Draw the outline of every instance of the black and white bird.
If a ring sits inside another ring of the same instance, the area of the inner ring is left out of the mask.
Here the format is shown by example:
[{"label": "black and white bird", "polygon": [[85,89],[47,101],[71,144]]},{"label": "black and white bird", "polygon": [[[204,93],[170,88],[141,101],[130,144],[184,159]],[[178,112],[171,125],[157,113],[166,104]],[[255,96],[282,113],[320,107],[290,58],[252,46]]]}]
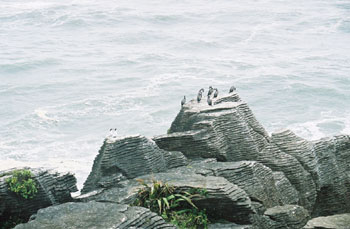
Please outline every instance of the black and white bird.
[{"label": "black and white bird", "polygon": [[199,93],[203,93],[204,91],[204,89],[202,87],[199,91]]},{"label": "black and white bird", "polygon": [[110,138],[115,138],[117,135],[117,128],[112,129],[114,128],[110,128],[110,134],[107,136]]},{"label": "black and white bird", "polygon": [[186,102],[186,96],[184,96],[184,97],[181,101],[181,106],[183,106]]},{"label": "black and white bird", "polygon": [[210,95],[208,95],[207,102],[209,106],[212,106],[212,98],[211,100]]},{"label": "black and white bird", "polygon": [[237,89],[233,86],[232,85],[229,91],[229,93],[231,93]]},{"label": "black and white bird", "polygon": [[214,92],[215,90],[214,95],[214,96],[212,97],[217,98],[218,94],[219,93],[217,88],[214,88]]},{"label": "black and white bird", "polygon": [[201,100],[202,96],[202,92],[201,89],[198,93],[197,98],[197,99],[198,104]]},{"label": "black and white bird", "polygon": [[209,86],[208,96],[209,96],[213,93],[213,89],[212,86]]}]

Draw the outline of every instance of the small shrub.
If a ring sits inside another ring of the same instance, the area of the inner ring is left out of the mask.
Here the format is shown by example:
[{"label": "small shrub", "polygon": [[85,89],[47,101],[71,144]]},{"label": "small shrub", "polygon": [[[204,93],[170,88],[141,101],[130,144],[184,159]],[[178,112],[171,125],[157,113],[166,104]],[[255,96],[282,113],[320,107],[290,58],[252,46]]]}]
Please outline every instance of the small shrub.
[{"label": "small shrub", "polygon": [[164,184],[160,181],[153,180],[151,186],[145,184],[143,180],[138,180],[144,187],[139,190],[137,198],[134,203],[135,206],[140,206],[148,208],[153,212],[157,213],[161,216],[168,222],[172,223],[180,228],[207,228],[209,221],[205,212],[205,210],[199,210],[198,207],[191,201],[195,198],[202,198],[207,195],[207,191],[204,189],[191,189],[187,192],[184,191],[180,192],[176,192],[174,187],[168,184]]},{"label": "small shrub", "polygon": [[13,192],[26,199],[30,199],[34,197],[37,192],[38,192],[36,183],[35,182],[32,178],[32,173],[28,170],[17,170],[13,172],[12,177],[6,179],[6,181],[9,186],[9,190]]}]

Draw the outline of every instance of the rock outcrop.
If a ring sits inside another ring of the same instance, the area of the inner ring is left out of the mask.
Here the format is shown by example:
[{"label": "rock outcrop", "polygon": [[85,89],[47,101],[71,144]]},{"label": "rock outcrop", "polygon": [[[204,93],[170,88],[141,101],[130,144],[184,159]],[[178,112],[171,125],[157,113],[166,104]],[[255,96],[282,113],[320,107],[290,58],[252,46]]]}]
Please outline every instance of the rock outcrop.
[{"label": "rock outcrop", "polygon": [[97,228],[118,228],[122,229],[135,228],[156,228],[154,229],[163,228],[161,229],[169,228],[176,229],[173,225],[168,224],[159,216],[148,209],[140,207],[131,207],[127,205],[123,205],[112,203],[103,203],[91,201],[87,203],[72,203],[72,202],[46,208],[39,210],[34,219],[29,222],[29,223],[17,225],[15,229],[45,229],[50,228],[61,229],[74,228],[78,229]]},{"label": "rock outcrop", "polygon": [[269,143],[269,137],[266,131],[257,121],[247,104],[241,101],[236,93],[227,96],[219,98],[214,101],[214,106],[208,106],[205,100],[199,103],[193,100],[184,105],[172,124],[169,132],[170,134],[154,137],[154,140],[160,148],[170,151],[181,151],[186,157],[191,158],[201,157],[204,158],[216,158],[220,161],[229,161],[256,160],[258,153]]},{"label": "rock outcrop", "polygon": [[[138,177],[137,180],[142,180],[147,184],[151,184],[153,180],[161,181],[175,187],[178,192],[190,190],[192,188],[199,188],[207,190],[207,196],[192,201],[201,209],[205,209],[210,217],[218,219],[224,219],[231,222],[244,223],[250,223],[250,215],[255,213],[248,196],[244,190],[229,182],[225,178],[219,177],[207,176],[203,176],[196,174],[184,174],[180,172],[178,173],[154,173],[156,174]],[[136,198],[137,191],[143,186],[135,180],[131,180],[127,182],[121,183],[124,187],[116,188],[111,188],[97,192],[85,195],[79,198],[82,201],[89,201],[93,200],[101,202],[109,202],[125,204],[132,204]]]},{"label": "rock outcrop", "polygon": [[[193,188],[207,189],[207,195],[193,200],[198,207],[207,210],[209,218],[213,220],[215,228],[287,229],[302,228],[311,217],[350,212],[350,136],[343,135],[314,141],[308,141],[297,136],[291,130],[284,130],[268,135],[264,128],[259,124],[246,103],[241,100],[236,92],[212,100],[214,106],[209,106],[204,100],[199,103],[193,100],[183,105],[179,113],[172,124],[168,134],[154,137],[153,140],[140,136],[106,139],[96,158],[91,172],[84,185],[81,196],[74,200],[82,203],[62,205],[42,210],[38,214],[36,219],[27,224],[23,224],[18,228],[40,228],[55,213],[53,224],[60,228],[70,223],[78,228],[82,225],[86,228],[103,226],[123,228],[127,226],[137,228],[170,228],[162,219],[142,208],[127,207],[135,201],[138,191],[142,186],[138,181],[142,180],[149,184],[156,180],[173,185],[177,191],[186,191]],[[119,217],[111,219],[109,213],[103,214],[108,204]],[[308,228],[317,228],[313,222],[324,222],[323,218],[308,222]],[[90,214],[97,214],[89,219],[89,208],[97,208]],[[340,214],[339,218],[347,222],[349,216]],[[71,216],[58,213],[70,210],[73,212]],[[100,222],[96,217],[106,218],[108,223]],[[4,206],[0,201],[0,211],[4,212]]]},{"label": "rock outcrop", "polygon": [[[36,213],[38,209],[67,202],[72,201],[71,192],[78,191],[76,185],[76,178],[70,173],[61,174],[54,171],[50,171],[41,169],[23,168],[17,168],[0,172],[0,221],[6,221],[10,216],[14,216],[24,218],[29,218],[31,215]],[[33,199],[25,199],[9,190],[9,188],[6,179],[11,177],[14,170],[21,170],[23,169],[30,170],[33,175],[33,180],[36,182],[38,191]]]},{"label": "rock outcrop", "polygon": [[168,168],[173,168],[179,166],[187,165],[187,159],[181,152],[168,152],[159,148],[153,141],[145,137],[137,135],[124,138],[114,138],[106,139],[97,156],[95,159],[92,170],[87,179],[81,192],[84,193],[100,188],[104,188],[116,186],[120,182],[127,179],[131,179],[142,175],[154,173],[163,172]]},{"label": "rock outcrop", "polygon": [[348,213],[346,214],[340,214],[324,217],[320,217],[314,218],[307,222],[307,224],[302,228],[307,229],[349,229],[350,227],[350,214]]}]

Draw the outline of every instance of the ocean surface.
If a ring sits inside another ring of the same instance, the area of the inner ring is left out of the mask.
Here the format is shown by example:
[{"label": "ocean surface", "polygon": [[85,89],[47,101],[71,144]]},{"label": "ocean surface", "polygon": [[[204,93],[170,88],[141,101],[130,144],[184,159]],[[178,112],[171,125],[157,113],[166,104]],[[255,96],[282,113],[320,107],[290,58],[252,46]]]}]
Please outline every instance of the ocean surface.
[{"label": "ocean surface", "polygon": [[286,128],[309,140],[340,134],[350,134],[350,0],[252,0],[240,1],[218,0],[98,0],[0,0],[0,169],[21,165],[40,166],[56,168],[60,171],[71,171],[76,174],[80,189],[91,169],[93,160],[110,128],[118,128],[119,136],[141,134],[150,137],[165,133],[180,109],[180,101],[185,94],[188,99],[195,98],[197,92],[202,86],[206,89],[211,85],[219,89],[219,94],[227,93],[231,85],[235,85],[241,98],[249,104],[253,112],[269,133]]}]

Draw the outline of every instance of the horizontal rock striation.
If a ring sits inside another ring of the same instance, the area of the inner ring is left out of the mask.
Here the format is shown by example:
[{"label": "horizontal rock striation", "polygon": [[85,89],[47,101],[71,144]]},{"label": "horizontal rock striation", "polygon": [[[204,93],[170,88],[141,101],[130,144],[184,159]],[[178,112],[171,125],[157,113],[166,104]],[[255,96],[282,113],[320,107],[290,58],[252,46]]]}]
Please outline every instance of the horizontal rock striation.
[{"label": "horizontal rock striation", "polygon": [[67,203],[39,210],[35,218],[28,223],[17,225],[15,229],[43,229],[52,228],[59,229],[74,228],[78,229],[95,228],[116,228],[120,229],[137,228],[150,228],[161,229],[169,228],[176,229],[173,225],[168,224],[159,216],[148,209],[140,207],[129,207],[131,206],[112,203],[103,203],[91,201],[87,203]]},{"label": "horizontal rock striation", "polygon": [[247,104],[241,101],[236,93],[231,94],[214,100],[214,106],[209,106],[204,102],[198,103],[193,100],[184,105],[172,124],[168,134],[154,137],[154,140],[160,148],[170,151],[181,151],[186,157],[191,158],[201,157],[206,158],[216,158],[220,161],[256,160],[258,153],[269,143],[269,137],[266,131],[257,121]]},{"label": "horizontal rock striation", "polygon": [[130,137],[111,139],[107,139],[104,143],[95,159],[92,170],[87,179],[81,192],[86,193],[95,189],[115,186],[120,182],[127,179],[131,179],[143,175],[153,173],[162,172],[169,168],[186,165],[188,163],[186,158],[179,152],[167,152],[161,149],[151,140],[142,136],[130,136]]},{"label": "horizontal rock striation", "polygon": [[[192,188],[197,188],[206,189],[208,196],[193,201],[200,209],[206,209],[210,217],[220,219],[224,219],[232,222],[241,223],[250,223],[250,215],[255,213],[250,200],[246,192],[237,186],[229,182],[224,178],[220,177],[206,176],[202,176],[197,174],[185,173],[155,173],[155,174],[138,177],[137,179],[142,180],[147,184],[151,185],[153,179],[154,180],[161,181],[175,187],[176,191],[187,191]],[[80,201],[89,201],[93,200],[101,202],[109,202],[127,204],[133,203],[136,198],[137,192],[143,186],[135,180],[131,180],[120,183],[124,186],[123,187],[117,188],[111,188],[95,193],[87,194],[79,198]]]},{"label": "horizontal rock striation", "polygon": [[[24,218],[29,218],[32,214],[36,213],[38,209],[67,202],[72,201],[71,192],[78,191],[76,185],[76,178],[70,173],[61,174],[50,170],[26,168],[17,168],[0,172],[0,221],[6,221],[10,216],[14,216]],[[20,170],[22,169],[26,169],[31,171],[33,175],[33,180],[36,182],[38,191],[32,199],[25,199],[9,190],[9,188],[6,179],[11,177],[14,170]]]},{"label": "horizontal rock striation", "polygon": [[346,229],[350,228],[350,214],[348,213],[346,214],[340,214],[324,217],[320,217],[314,218],[307,222],[307,224],[302,228],[307,229]]}]

